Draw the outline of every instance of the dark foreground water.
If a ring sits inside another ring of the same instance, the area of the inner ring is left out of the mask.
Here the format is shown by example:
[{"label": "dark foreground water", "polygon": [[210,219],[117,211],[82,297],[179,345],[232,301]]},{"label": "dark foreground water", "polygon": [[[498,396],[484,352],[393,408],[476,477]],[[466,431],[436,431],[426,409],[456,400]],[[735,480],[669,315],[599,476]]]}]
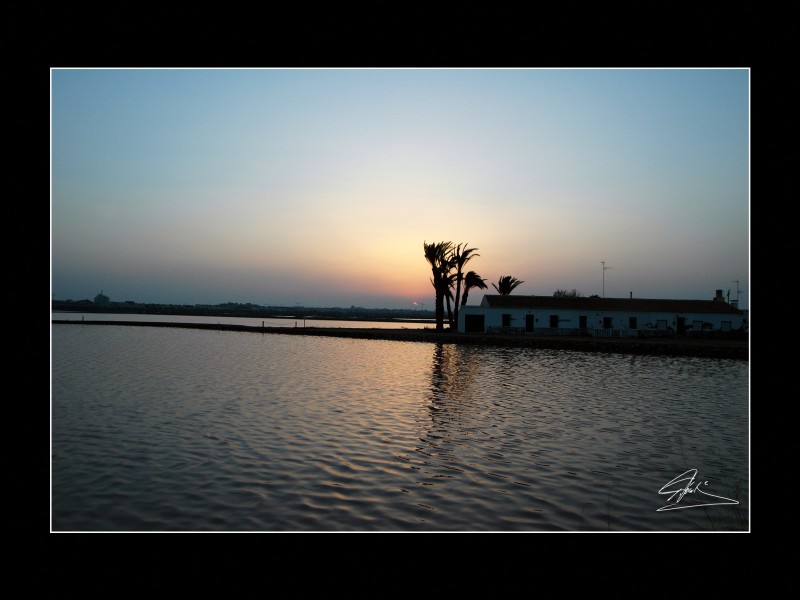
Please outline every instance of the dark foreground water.
[{"label": "dark foreground water", "polygon": [[[141,327],[56,325],[52,326],[51,527],[53,531],[735,531],[749,530],[749,365],[742,361],[623,355]],[[688,471],[687,481],[666,485]],[[686,487],[694,492],[668,498]]]}]

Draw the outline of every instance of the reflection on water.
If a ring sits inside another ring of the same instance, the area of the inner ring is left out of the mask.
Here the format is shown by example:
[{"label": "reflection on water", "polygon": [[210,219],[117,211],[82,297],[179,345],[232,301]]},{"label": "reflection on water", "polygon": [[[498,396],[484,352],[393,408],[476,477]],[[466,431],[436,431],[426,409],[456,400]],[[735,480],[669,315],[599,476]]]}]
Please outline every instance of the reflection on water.
[{"label": "reflection on water", "polygon": [[[52,517],[54,530],[467,531],[739,530],[748,528],[748,369],[741,361],[614,355],[425,343],[266,335],[136,327],[81,327],[55,325],[52,330]],[[693,467],[714,492],[739,499],[740,505],[657,512],[666,499],[657,492],[674,477]]]}]

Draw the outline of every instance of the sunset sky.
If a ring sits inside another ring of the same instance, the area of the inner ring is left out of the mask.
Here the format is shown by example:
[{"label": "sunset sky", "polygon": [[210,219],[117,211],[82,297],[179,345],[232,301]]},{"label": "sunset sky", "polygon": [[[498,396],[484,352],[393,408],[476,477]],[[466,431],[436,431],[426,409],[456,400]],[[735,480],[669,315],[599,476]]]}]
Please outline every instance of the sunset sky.
[{"label": "sunset sky", "polygon": [[489,290],[471,292],[469,304],[478,304],[503,274],[525,281],[513,294],[551,295],[557,288],[602,295],[604,260],[606,297],[710,299],[718,288],[735,300],[738,279],[740,307],[748,308],[749,260],[750,72],[746,69],[692,70],[361,69],[247,70],[51,70],[51,293],[56,300],[94,298],[101,290],[114,301],[195,304],[231,302],[318,307],[412,308],[415,301],[433,309],[433,289],[422,243],[446,240],[479,248],[469,267],[486,279]]}]

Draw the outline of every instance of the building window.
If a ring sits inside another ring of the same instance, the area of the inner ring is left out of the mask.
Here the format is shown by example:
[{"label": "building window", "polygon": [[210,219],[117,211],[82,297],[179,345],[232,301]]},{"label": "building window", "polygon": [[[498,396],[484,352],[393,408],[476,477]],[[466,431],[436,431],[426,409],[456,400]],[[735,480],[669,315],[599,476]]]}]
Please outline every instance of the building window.
[{"label": "building window", "polygon": [[552,328],[558,328],[558,325],[559,319],[558,315],[550,315],[549,320],[549,327]]},{"label": "building window", "polygon": [[635,317],[629,317],[629,329],[637,329],[637,318]]},{"label": "building window", "polygon": [[582,330],[587,328],[587,316],[579,316],[579,326]]},{"label": "building window", "polygon": [[609,329],[612,328],[612,317],[603,317],[603,328]]},{"label": "building window", "polygon": [[510,327],[511,325],[511,314],[502,314],[501,316],[502,322],[502,326],[505,327]]}]

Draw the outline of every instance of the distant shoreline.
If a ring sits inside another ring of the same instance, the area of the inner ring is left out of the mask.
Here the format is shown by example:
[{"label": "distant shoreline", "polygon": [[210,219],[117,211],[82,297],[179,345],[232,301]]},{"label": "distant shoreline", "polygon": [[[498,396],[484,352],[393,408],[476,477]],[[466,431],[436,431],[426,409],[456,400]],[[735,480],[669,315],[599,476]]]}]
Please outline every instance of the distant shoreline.
[{"label": "distant shoreline", "polygon": [[134,315],[231,317],[242,318],[330,320],[383,322],[429,322],[435,325],[435,313],[429,311],[405,309],[368,309],[353,307],[349,309],[341,308],[286,307],[220,306],[199,307],[197,306],[117,304],[106,306],[98,306],[82,303],[54,301],[51,305],[51,313],[92,314],[127,314]]},{"label": "distant shoreline", "polygon": [[165,327],[290,335],[303,335],[400,341],[549,349],[585,352],[599,352],[641,355],[688,356],[731,359],[749,361],[749,340],[673,338],[623,338],[579,336],[547,336],[516,334],[507,335],[493,334],[461,333],[428,329],[341,328],[301,327],[265,327],[224,324],[122,321],[81,321],[52,319],[51,324]]}]

